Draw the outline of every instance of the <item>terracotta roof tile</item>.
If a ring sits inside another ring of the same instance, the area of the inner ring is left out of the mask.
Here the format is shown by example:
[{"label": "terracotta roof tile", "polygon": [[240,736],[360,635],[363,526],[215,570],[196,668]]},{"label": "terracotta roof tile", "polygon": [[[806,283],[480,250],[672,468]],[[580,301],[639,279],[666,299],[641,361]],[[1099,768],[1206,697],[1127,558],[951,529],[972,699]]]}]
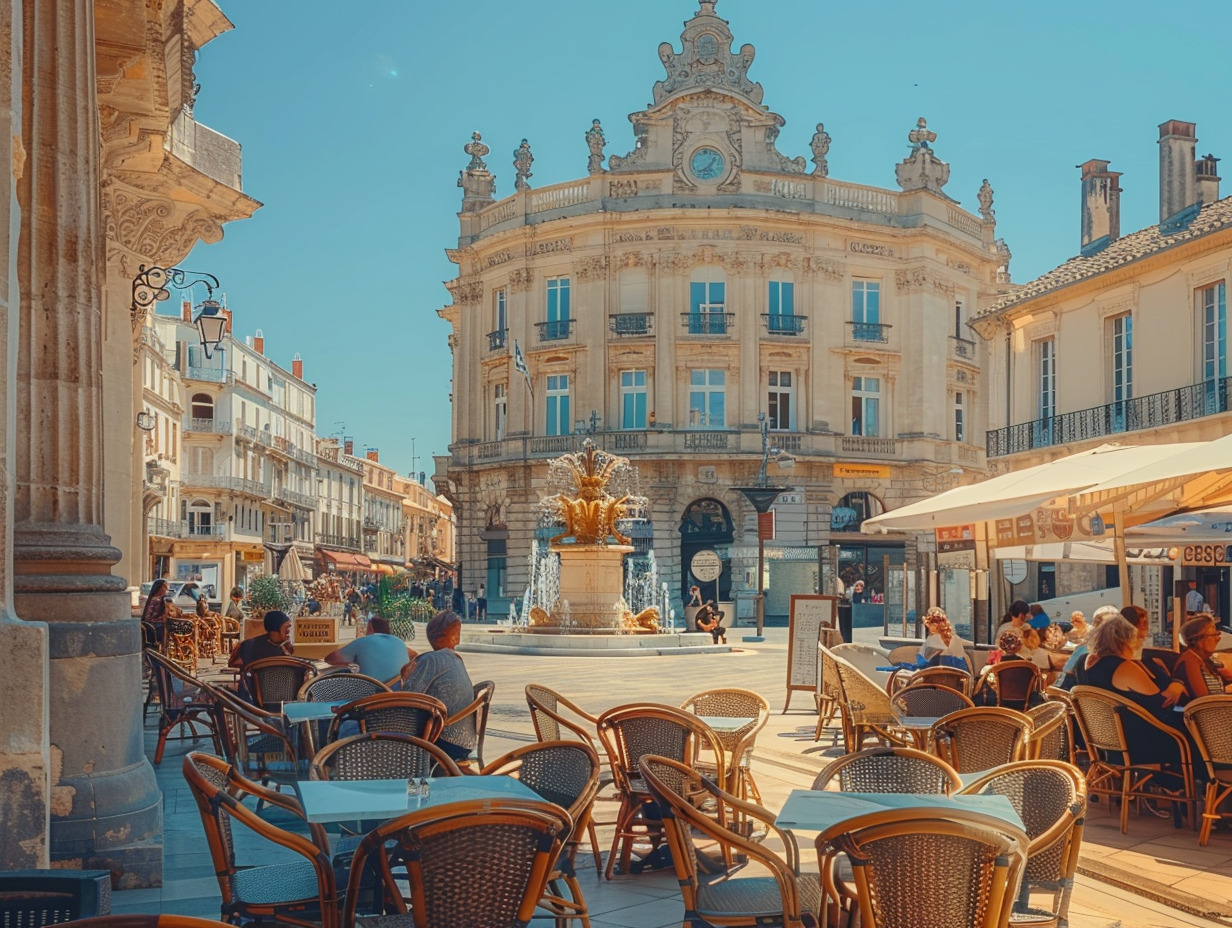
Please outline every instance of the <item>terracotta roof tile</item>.
[{"label": "terracotta roof tile", "polygon": [[1185,229],[1166,235],[1162,234],[1156,224],[1118,239],[1099,252],[1088,257],[1076,256],[1063,264],[1002,296],[976,317],[983,318],[999,313],[1009,308],[1041,295],[1111,270],[1183,243],[1225,228],[1232,227],[1232,196],[1203,207]]}]

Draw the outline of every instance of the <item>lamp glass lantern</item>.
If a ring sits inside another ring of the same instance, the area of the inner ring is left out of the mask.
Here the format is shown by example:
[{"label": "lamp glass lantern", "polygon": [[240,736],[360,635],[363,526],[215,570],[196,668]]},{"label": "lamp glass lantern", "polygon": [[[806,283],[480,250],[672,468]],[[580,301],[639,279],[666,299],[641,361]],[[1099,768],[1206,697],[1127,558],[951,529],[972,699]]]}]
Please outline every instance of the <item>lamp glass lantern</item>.
[{"label": "lamp glass lantern", "polygon": [[199,334],[200,342],[206,358],[212,358],[214,353],[219,347],[225,335],[227,324],[227,320],[221,309],[219,302],[213,299],[207,299],[198,305],[198,313],[194,321]]}]

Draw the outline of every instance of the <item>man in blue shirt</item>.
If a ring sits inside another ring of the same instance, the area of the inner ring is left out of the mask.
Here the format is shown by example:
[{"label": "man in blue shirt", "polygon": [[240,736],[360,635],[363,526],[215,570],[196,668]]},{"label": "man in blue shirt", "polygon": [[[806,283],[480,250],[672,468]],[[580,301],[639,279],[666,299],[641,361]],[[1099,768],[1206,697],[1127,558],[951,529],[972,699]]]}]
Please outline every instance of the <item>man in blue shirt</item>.
[{"label": "man in blue shirt", "polygon": [[327,654],[324,659],[329,664],[339,666],[354,664],[358,666],[359,672],[383,682],[388,682],[399,677],[404,668],[417,654],[399,638],[391,634],[388,619],[374,616],[368,621],[368,633],[344,646]]}]

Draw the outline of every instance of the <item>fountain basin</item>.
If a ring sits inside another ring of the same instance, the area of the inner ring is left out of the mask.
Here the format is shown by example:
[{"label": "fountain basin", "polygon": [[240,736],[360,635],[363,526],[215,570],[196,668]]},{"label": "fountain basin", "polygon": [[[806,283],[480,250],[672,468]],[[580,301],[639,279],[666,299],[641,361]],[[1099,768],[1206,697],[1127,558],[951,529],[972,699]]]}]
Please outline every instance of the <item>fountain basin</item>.
[{"label": "fountain basin", "polygon": [[546,634],[523,629],[491,629],[487,635],[467,635],[456,649],[461,652],[519,654],[536,656],[583,656],[606,657],[653,656],[664,654],[728,654],[734,650],[729,644],[713,644],[710,634],[703,632],[684,632],[641,634],[623,634],[601,633],[597,630],[579,634],[575,628],[562,633],[545,626]]}]

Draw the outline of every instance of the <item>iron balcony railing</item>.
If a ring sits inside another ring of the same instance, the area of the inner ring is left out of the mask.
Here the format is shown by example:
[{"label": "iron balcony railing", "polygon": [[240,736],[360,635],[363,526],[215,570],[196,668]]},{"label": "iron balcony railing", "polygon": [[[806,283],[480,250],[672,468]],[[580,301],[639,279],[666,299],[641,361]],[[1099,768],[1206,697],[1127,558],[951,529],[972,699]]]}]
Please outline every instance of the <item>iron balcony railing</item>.
[{"label": "iron balcony railing", "polygon": [[774,335],[782,335],[797,336],[803,334],[807,317],[793,314],[763,314],[762,318],[768,333]]},{"label": "iron balcony railing", "polygon": [[1222,378],[1063,414],[1038,419],[988,431],[986,435],[986,454],[990,459],[1040,448],[1079,442],[1127,432],[1154,428],[1222,413],[1229,412],[1229,386],[1232,378]]},{"label": "iron balcony railing", "polygon": [[851,327],[851,337],[854,341],[887,343],[889,339],[889,330],[892,326],[885,324],[852,321],[847,324]]},{"label": "iron balcony railing", "polygon": [[355,550],[359,550],[359,538],[354,536],[324,533],[317,536],[318,543],[328,546]]},{"label": "iron balcony railing", "polygon": [[653,314],[646,312],[628,312],[630,313],[609,314],[609,331],[613,334],[619,336],[641,336],[653,334]]},{"label": "iron balcony railing", "polygon": [[539,333],[539,341],[547,341],[563,340],[570,337],[572,331],[573,319],[558,320],[536,323]]},{"label": "iron balcony railing", "polygon": [[187,365],[184,375],[186,379],[204,381],[216,383],[234,383],[234,377],[233,373],[223,368],[203,367]]},{"label": "iron balcony railing", "polygon": [[506,348],[508,331],[507,329],[502,329],[488,333],[489,350],[494,351]]},{"label": "iron balcony railing", "polygon": [[184,428],[185,433],[191,432],[224,435],[232,434],[232,424],[229,419],[194,418],[185,419]]},{"label": "iron balcony railing", "polygon": [[959,358],[967,360],[974,360],[975,356],[976,342],[956,336],[950,336],[950,341],[954,355]]},{"label": "iron balcony railing", "polygon": [[690,313],[682,313],[683,324],[688,335],[723,336],[730,333],[734,325],[734,314],[721,312]]}]

